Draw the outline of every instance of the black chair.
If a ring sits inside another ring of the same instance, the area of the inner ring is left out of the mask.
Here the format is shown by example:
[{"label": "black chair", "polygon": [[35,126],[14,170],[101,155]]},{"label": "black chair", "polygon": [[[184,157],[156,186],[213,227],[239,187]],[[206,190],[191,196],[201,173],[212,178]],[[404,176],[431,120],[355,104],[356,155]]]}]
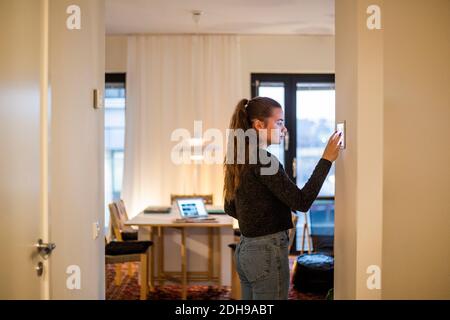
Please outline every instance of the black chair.
[{"label": "black chair", "polygon": [[118,263],[140,261],[140,282],[141,286],[140,295],[140,300],[146,300],[148,291],[148,278],[147,274],[148,264],[148,250],[153,245],[153,241],[111,241],[105,245],[105,253],[106,263],[116,263],[116,271],[115,284],[120,286],[122,277],[121,274],[121,265]]}]

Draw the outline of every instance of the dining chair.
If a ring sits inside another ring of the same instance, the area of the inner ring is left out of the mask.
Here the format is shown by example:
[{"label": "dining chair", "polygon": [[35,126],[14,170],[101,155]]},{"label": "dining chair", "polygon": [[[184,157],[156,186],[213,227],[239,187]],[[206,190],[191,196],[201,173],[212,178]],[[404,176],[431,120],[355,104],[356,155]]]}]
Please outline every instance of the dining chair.
[{"label": "dining chair", "polygon": [[140,262],[139,269],[140,295],[140,300],[146,300],[148,291],[148,275],[149,256],[148,251],[154,242],[150,241],[110,241],[108,244],[105,237],[105,263],[112,263],[116,265],[115,270],[116,271],[114,283],[118,286],[122,283],[121,264],[123,263]]},{"label": "dining chair", "polygon": [[137,240],[138,238],[137,230],[136,230],[129,226],[126,226],[125,223],[128,219],[129,220],[123,200],[120,200],[109,204],[109,208],[111,219],[111,225],[114,236],[116,240],[121,241]]},{"label": "dining chair", "polygon": [[[114,240],[119,241],[138,241],[138,232],[131,227],[124,224],[128,219],[128,217],[123,199],[109,204],[110,217],[111,223],[112,233]],[[128,275],[132,276],[134,272],[133,263],[129,262],[128,265]],[[116,276],[118,273],[119,278],[116,278],[116,282],[119,282],[120,276],[121,271],[121,267],[118,263],[116,266]]]}]

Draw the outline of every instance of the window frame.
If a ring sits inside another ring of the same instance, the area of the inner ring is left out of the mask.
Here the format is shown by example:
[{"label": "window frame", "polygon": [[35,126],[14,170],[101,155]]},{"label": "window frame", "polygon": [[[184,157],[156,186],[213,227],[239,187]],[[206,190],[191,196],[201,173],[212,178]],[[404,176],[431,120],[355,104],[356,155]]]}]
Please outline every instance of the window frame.
[{"label": "window frame", "polygon": [[[123,85],[125,92],[125,104],[124,111],[127,107],[126,100],[127,93],[126,78],[126,73],[105,73],[105,92],[107,87],[108,83],[118,83]],[[111,162],[110,175],[111,173],[112,198],[116,200],[117,197],[120,198],[120,194],[116,194],[114,186],[115,184],[114,165],[114,154],[120,152],[125,152],[125,150],[115,148],[113,149],[106,150],[106,144],[104,148],[106,152],[108,151]],[[110,127],[109,130],[113,129],[118,127]],[[104,129],[106,132],[106,125]]]}]

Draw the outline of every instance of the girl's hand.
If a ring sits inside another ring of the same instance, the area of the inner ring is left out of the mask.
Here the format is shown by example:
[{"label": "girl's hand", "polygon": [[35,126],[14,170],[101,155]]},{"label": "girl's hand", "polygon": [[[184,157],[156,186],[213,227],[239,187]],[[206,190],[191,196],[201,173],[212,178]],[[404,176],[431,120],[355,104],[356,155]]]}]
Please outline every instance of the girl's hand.
[{"label": "girl's hand", "polygon": [[340,148],[340,144],[341,146],[340,140],[342,133],[337,133],[339,132],[335,131],[332,136],[331,136],[323,153],[322,158],[323,158],[330,161],[330,162],[334,162],[337,158],[339,154]]}]

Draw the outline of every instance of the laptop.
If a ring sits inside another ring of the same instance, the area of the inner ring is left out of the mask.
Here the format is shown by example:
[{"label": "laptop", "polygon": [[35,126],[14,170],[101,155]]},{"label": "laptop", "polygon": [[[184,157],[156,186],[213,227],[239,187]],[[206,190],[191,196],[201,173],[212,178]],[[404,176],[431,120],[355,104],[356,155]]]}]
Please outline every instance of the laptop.
[{"label": "laptop", "polygon": [[185,219],[207,220],[214,219],[209,217],[202,198],[180,198],[176,200],[179,211],[181,217]]}]

